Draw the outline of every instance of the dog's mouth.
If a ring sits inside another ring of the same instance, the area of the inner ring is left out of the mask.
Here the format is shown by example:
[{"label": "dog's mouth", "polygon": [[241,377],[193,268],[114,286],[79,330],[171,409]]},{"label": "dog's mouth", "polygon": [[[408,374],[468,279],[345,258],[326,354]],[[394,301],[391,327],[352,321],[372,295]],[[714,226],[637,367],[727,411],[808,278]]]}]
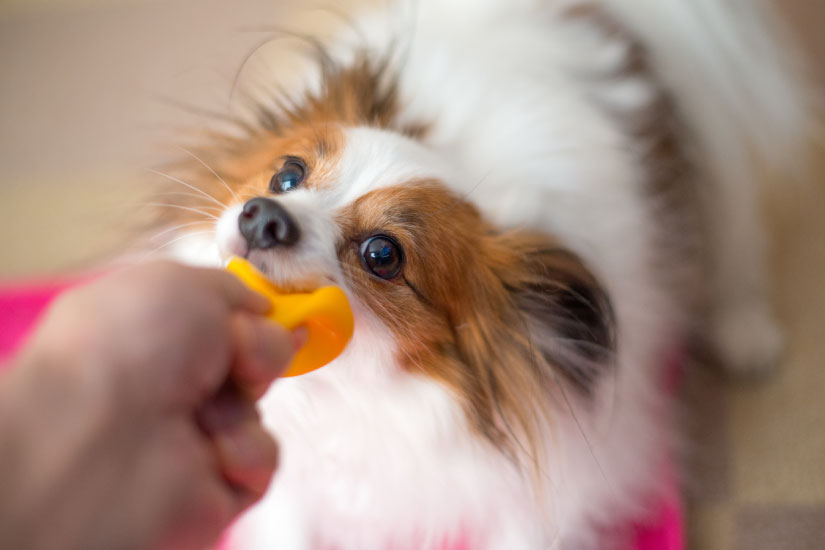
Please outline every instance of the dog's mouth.
[{"label": "dog's mouth", "polygon": [[321,287],[337,284],[335,274],[338,259],[327,258],[320,246],[306,241],[295,243],[259,243],[267,246],[256,246],[248,236],[243,236],[239,228],[237,207],[226,212],[219,223],[215,236],[219,252],[225,261],[234,256],[242,257],[251,264],[284,293],[304,293],[311,292]]},{"label": "dog's mouth", "polygon": [[329,286],[331,281],[318,280],[312,279],[314,280],[295,280],[287,282],[273,281],[273,283],[286,293],[310,293],[324,286]]},{"label": "dog's mouth", "polygon": [[286,262],[281,262],[276,258],[265,258],[253,253],[245,254],[245,259],[249,262],[277,287],[284,293],[310,293],[322,287],[337,284],[330,276],[316,273],[296,273],[295,269],[288,266]]}]

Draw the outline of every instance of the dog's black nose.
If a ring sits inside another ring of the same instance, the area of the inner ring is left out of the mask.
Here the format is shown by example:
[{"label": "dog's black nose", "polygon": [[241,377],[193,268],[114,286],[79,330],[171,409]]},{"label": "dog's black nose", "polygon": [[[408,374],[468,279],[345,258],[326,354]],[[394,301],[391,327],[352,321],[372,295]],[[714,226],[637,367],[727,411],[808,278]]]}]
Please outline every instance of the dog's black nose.
[{"label": "dog's black nose", "polygon": [[240,232],[246,239],[249,249],[268,249],[277,246],[294,246],[300,238],[299,228],[292,216],[276,201],[260,197],[249,200],[244,206],[238,220]]}]

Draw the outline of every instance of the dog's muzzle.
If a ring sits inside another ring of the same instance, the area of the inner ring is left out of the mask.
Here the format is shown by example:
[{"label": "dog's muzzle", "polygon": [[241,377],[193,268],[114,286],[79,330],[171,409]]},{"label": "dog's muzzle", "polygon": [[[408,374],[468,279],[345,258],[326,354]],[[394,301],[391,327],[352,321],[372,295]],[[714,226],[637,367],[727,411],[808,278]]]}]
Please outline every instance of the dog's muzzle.
[{"label": "dog's muzzle", "polygon": [[300,230],[295,220],[283,206],[274,200],[262,197],[257,197],[246,202],[238,218],[239,229],[246,241],[250,251],[254,249],[269,249],[277,246],[292,247],[300,241]]}]

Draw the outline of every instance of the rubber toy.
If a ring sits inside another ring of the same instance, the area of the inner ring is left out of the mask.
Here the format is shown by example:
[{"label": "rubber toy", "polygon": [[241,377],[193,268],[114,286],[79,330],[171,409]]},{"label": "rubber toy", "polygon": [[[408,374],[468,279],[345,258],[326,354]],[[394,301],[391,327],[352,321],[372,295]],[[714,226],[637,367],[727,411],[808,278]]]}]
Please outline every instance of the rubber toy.
[{"label": "rubber toy", "polygon": [[308,330],[308,341],[295,355],[284,376],[296,376],[313,371],[331,362],[344,350],[352,336],[354,327],[353,315],[346,295],[340,288],[333,286],[322,287],[310,293],[285,293],[247,261],[238,257],[230,259],[226,269],[237,276],[250,288],[264,295],[270,300],[271,308],[266,317],[290,330],[303,326]]}]

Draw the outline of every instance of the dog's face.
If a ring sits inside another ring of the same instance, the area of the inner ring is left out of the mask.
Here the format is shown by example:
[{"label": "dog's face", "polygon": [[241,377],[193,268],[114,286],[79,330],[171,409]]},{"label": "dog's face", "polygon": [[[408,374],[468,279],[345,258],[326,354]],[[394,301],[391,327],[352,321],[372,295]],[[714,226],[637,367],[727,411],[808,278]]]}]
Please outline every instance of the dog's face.
[{"label": "dog's face", "polygon": [[[238,147],[226,147],[210,156],[218,173],[200,175],[204,183],[216,176],[226,185],[209,189],[230,206],[220,213],[215,236],[222,257],[244,256],[285,290],[308,290],[330,283],[347,291],[357,314],[368,315],[388,329],[397,361],[382,367],[432,377],[450,388],[461,402],[473,427],[497,445],[508,446],[514,431],[529,441],[535,439],[548,394],[558,388],[560,371],[568,383],[587,394],[597,372],[613,353],[612,319],[609,303],[599,284],[582,263],[551,236],[524,231],[502,230],[487,222],[469,200],[453,191],[462,188],[461,175],[452,172],[447,160],[434,155],[411,132],[354,123],[343,116],[316,117],[317,113],[296,113],[274,131],[256,133]],[[364,101],[363,90],[351,101]],[[363,324],[356,317],[356,337]]]},{"label": "dog's face", "polygon": [[[422,268],[436,258],[456,246],[447,238],[438,243],[438,226],[469,206],[450,193],[444,181],[445,171],[438,160],[417,143],[394,133],[373,129],[328,125],[322,128],[298,128],[286,137],[261,144],[265,151],[245,156],[242,172],[232,180],[236,204],[221,214],[216,235],[218,247],[224,258],[234,255],[245,256],[284,289],[298,290],[317,287],[322,284],[338,284],[353,291],[369,285],[376,296],[399,286],[414,288],[421,284]],[[484,232],[477,215],[471,226],[474,233]],[[435,215],[444,219],[429,225]]]}]

